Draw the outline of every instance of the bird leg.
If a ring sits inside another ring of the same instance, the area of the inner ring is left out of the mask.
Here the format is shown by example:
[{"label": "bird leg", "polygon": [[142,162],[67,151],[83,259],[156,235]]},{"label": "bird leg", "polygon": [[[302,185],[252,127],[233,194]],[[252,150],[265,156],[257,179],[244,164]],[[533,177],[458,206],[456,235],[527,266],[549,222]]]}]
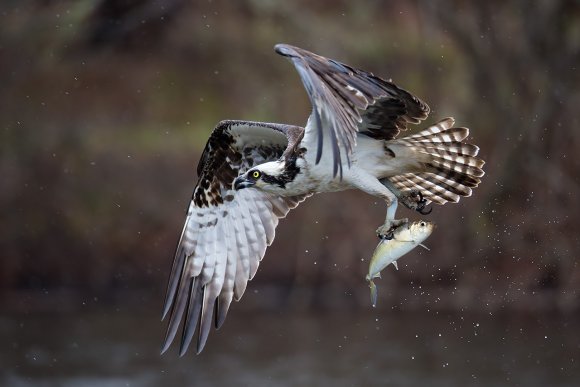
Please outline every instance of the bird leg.
[{"label": "bird leg", "polygon": [[401,191],[394,186],[388,179],[383,179],[379,181],[392,192],[394,193],[398,200],[402,203],[408,208],[412,210],[416,211],[423,215],[429,215],[432,211],[432,207],[427,209],[426,210],[427,201],[424,197],[420,190]]},{"label": "bird leg", "polygon": [[409,219],[394,219],[398,204],[398,200],[397,198],[400,193],[387,179],[379,180],[365,171],[357,168],[356,173],[356,177],[353,181],[355,187],[373,196],[384,199],[387,206],[387,211],[385,221],[376,231],[379,238],[384,239],[392,239],[397,228],[407,224]]},{"label": "bird leg", "polygon": [[376,231],[377,235],[380,239],[386,239],[388,240],[393,239],[394,231],[399,227],[408,223],[408,218],[398,219],[394,219],[398,203],[397,197],[390,190],[387,198],[385,198],[387,203],[387,212],[384,224],[379,227]]}]

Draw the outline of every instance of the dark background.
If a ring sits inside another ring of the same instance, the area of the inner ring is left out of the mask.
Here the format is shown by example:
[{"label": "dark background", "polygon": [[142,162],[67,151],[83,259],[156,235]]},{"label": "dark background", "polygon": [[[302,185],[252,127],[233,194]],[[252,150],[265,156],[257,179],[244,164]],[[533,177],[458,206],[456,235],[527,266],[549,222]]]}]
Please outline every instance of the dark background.
[{"label": "dark background", "polygon": [[[51,381],[51,366],[38,370],[33,366],[40,347],[49,358],[59,359],[59,349],[44,343],[46,327],[61,327],[64,337],[72,332],[61,320],[81,330],[77,337],[95,337],[91,329],[77,326],[103,320],[105,325],[148,327],[142,334],[154,347],[162,343],[164,324],[158,321],[172,257],[195,181],[197,162],[210,131],[221,119],[242,119],[305,124],[311,106],[292,65],[272,51],[274,43],[290,43],[391,79],[426,101],[433,110],[425,126],[449,115],[471,130],[470,141],[480,146],[486,174],[480,187],[458,204],[437,205],[429,218],[439,226],[426,243],[432,251],[414,251],[399,261],[399,271],[388,268],[379,281],[379,310],[369,312],[368,288],[363,276],[377,241],[373,231],[384,220],[385,204],[360,192],[326,194],[309,199],[280,223],[275,240],[242,302],[231,307],[228,332],[211,333],[207,354],[237,336],[236,326],[265,337],[264,349],[274,334],[243,322],[264,313],[272,326],[285,326],[297,315],[316,326],[337,313],[350,325],[352,316],[373,313],[371,332],[380,326],[375,317],[446,327],[450,321],[508,321],[488,332],[490,340],[519,332],[509,321],[524,319],[542,337],[557,330],[553,353],[535,344],[522,357],[537,365],[529,353],[542,352],[555,368],[546,381],[578,381],[580,209],[579,124],[580,7],[576,1],[512,1],[508,2],[422,1],[235,1],[135,0],[113,1],[6,1],[0,3],[0,303],[3,323],[0,330],[11,344],[3,355],[13,368],[4,375],[11,383]],[[511,384],[527,371],[515,367],[507,378],[501,371],[496,382]],[[277,381],[323,384],[329,380],[282,378]],[[121,380],[143,385],[152,378],[137,379],[124,374]],[[349,384],[373,384],[373,380],[353,376]],[[245,381],[269,383],[251,371]],[[401,209],[399,215],[417,219],[420,215]],[[117,347],[107,347],[105,357],[119,352]],[[166,363],[177,357],[173,352],[163,358]],[[118,375],[109,368],[97,375]],[[483,380],[466,376],[470,384]],[[122,315],[115,324],[107,318]],[[310,352],[296,344],[299,353]],[[489,360],[497,350],[491,345]]]}]

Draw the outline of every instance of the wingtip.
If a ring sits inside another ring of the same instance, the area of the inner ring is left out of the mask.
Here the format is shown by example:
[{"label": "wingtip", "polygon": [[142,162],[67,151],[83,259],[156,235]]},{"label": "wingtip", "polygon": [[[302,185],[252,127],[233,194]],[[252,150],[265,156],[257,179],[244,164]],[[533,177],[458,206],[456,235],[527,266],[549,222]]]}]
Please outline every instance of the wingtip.
[{"label": "wingtip", "polygon": [[161,354],[164,354],[169,348],[175,337],[177,329],[176,327],[172,327],[170,323],[170,326],[168,327],[161,352]]},{"label": "wingtip", "polygon": [[247,280],[238,280],[238,278],[236,278],[236,280],[234,284],[234,301],[239,302],[244,294],[247,287]]},{"label": "wingtip", "polygon": [[191,331],[190,329],[186,329],[182,337],[179,350],[179,356],[182,357],[187,351],[189,347],[192,338],[196,328],[192,328],[195,330]]},{"label": "wingtip", "polygon": [[201,332],[200,330],[200,334],[198,338],[196,350],[196,354],[199,355],[203,350],[206,344],[209,333],[209,328],[207,331]]},{"label": "wingtip", "polygon": [[181,346],[179,352],[179,357],[183,357],[186,353],[188,348],[188,344],[187,346]]},{"label": "wingtip", "polygon": [[208,338],[211,329],[214,309],[215,296],[211,292],[206,290],[203,296],[203,304],[201,310],[201,315],[199,324],[199,328],[197,344],[196,353],[199,354],[204,348]]},{"label": "wingtip", "polygon": [[230,297],[220,301],[219,306],[215,312],[215,326],[216,330],[219,330],[225,322],[228,311],[231,304],[232,298]]},{"label": "wingtip", "polygon": [[161,321],[164,321],[167,316],[169,311],[171,308],[171,304],[167,303],[166,303],[163,309],[162,315],[161,317]]},{"label": "wingtip", "polygon": [[192,285],[192,293],[190,296],[188,308],[184,325],[184,329],[179,350],[180,357],[186,353],[196,330],[200,313],[203,294],[205,292],[205,288],[199,288],[199,283],[197,279],[195,279]]},{"label": "wingtip", "polygon": [[162,348],[160,352],[160,355],[164,355],[164,354],[169,348],[171,344],[171,341],[166,339],[168,338],[166,337],[165,341]]},{"label": "wingtip", "polygon": [[281,43],[274,45],[274,51],[280,55],[288,57],[292,57],[295,56],[295,51],[294,47],[287,44]]},{"label": "wingtip", "polygon": [[222,326],[225,321],[225,315],[220,315],[216,320],[215,326],[216,330],[219,330]]}]

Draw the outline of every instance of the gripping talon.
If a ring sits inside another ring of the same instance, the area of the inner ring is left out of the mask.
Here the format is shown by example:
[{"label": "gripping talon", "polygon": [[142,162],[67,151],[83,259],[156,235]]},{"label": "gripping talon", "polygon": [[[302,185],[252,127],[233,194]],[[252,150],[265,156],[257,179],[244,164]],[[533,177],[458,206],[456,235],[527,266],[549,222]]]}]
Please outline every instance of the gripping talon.
[{"label": "gripping talon", "polygon": [[421,192],[422,191],[417,191],[419,198],[417,202],[417,206],[416,211],[423,215],[427,215],[431,213],[433,208],[431,206],[428,210],[424,209],[426,208],[426,200]]},{"label": "gripping talon", "polygon": [[392,240],[394,237],[394,233],[395,227],[391,227],[390,229],[385,232],[384,229],[384,227],[378,227],[380,228],[376,230],[377,236],[382,240]]},{"label": "gripping talon", "polygon": [[427,201],[424,196],[420,190],[410,190],[404,194],[400,194],[398,197],[399,201],[404,204],[408,208],[418,212],[425,215],[431,214],[432,208],[425,210]]},{"label": "gripping talon", "polygon": [[394,238],[394,234],[395,230],[404,225],[408,223],[407,217],[402,219],[398,219],[390,221],[386,220],[385,224],[381,225],[376,231],[377,236],[382,240],[390,240]]},{"label": "gripping talon", "polygon": [[383,240],[392,240],[394,237],[394,229],[392,228],[385,234],[379,235],[379,238]]}]

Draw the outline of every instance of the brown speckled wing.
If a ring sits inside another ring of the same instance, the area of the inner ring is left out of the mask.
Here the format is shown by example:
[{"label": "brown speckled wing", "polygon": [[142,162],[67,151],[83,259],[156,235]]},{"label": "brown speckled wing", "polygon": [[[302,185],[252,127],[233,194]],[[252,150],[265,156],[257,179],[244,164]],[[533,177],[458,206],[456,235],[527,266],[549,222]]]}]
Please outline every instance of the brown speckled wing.
[{"label": "brown speckled wing", "polygon": [[206,342],[215,313],[215,325],[218,329],[224,321],[232,299],[240,300],[248,281],[253,277],[268,245],[272,243],[279,218],[283,217],[302,200],[304,196],[284,198],[255,189],[233,190],[232,185],[235,178],[253,166],[281,158],[288,145],[287,133],[297,128],[284,125],[239,121],[223,121],[214,129],[203,152],[198,168],[199,180],[188,209],[186,221],[178,245],[170,275],[163,315],[164,319],[171,310],[165,341],[162,352],[166,351],[174,339],[183,319],[183,330],[180,349],[181,356],[185,353],[199,325],[197,352],[202,350]]}]

